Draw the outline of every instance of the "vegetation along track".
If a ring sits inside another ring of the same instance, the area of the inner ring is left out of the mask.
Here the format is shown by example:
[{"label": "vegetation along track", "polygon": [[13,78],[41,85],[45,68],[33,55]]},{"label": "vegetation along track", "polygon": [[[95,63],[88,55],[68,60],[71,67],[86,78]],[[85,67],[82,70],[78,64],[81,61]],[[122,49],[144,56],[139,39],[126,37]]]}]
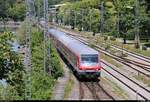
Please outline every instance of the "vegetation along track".
[{"label": "vegetation along track", "polygon": [[[87,90],[88,88],[88,92],[90,92],[92,96],[91,100],[92,99],[97,100],[107,100],[105,99],[110,100],[115,100],[108,92],[104,90],[104,88],[99,84],[100,83],[96,81],[94,82],[89,81],[91,82],[82,82],[80,81],[79,83],[80,87],[79,85],[80,91],[80,98],[79,96],[80,100],[85,99],[87,98],[85,98],[87,94]],[[87,89],[84,88],[86,87]]]}]

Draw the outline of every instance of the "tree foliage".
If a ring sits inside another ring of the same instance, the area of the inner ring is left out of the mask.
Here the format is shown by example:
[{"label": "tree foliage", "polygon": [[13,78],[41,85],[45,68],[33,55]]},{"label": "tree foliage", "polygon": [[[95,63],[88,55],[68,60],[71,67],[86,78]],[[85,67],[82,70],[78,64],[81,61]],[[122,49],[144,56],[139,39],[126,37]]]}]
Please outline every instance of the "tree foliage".
[{"label": "tree foliage", "polygon": [[8,18],[12,19],[16,21],[21,20],[21,21],[24,20],[26,8],[25,7],[25,1],[23,0],[0,0],[0,17],[3,19],[7,18],[8,20]]},{"label": "tree foliage", "polygon": [[25,17],[26,12],[25,5],[26,4],[20,3],[22,4],[16,3],[12,6],[14,7],[11,7],[8,9],[9,17],[13,19],[15,21],[19,20],[23,21]]},{"label": "tree foliage", "polygon": [[[40,100],[38,99],[44,99],[48,100],[51,99],[52,92],[53,86],[54,88],[55,81],[58,77],[62,76],[63,72],[62,66],[58,57],[56,50],[51,44],[50,42],[46,42],[46,48],[48,49],[50,46],[51,50],[50,48],[51,56],[49,60],[47,56],[46,59],[47,61],[46,66],[47,68],[45,73],[43,65],[44,67],[43,61],[44,57],[43,48],[44,43],[43,40],[44,40],[43,36],[43,32],[39,31],[38,30],[34,28],[32,31],[32,47],[31,45],[32,51],[32,69],[33,67],[32,76],[32,99]],[[49,70],[49,65],[51,66]],[[51,70],[51,74],[50,72]]]},{"label": "tree foliage", "polygon": [[[101,9],[100,5],[102,1],[104,1],[104,26],[103,24],[104,29],[104,33],[110,35],[115,36],[124,37],[128,39],[134,39],[134,38],[136,34],[135,27],[136,27],[136,23],[138,20],[140,27],[140,37],[143,38],[150,38],[149,36],[150,32],[149,27],[150,21],[150,12],[149,14],[150,8],[149,10],[150,6],[149,0],[139,0],[139,5],[138,9],[136,6],[136,2],[135,0],[82,0],[74,3],[68,2],[64,4],[67,4],[59,8],[57,16],[58,16],[56,21],[62,21],[58,23],[61,23],[67,25],[71,25],[72,29],[77,28],[80,30],[83,28],[83,30],[88,31],[99,32],[100,30],[100,25],[102,16],[101,15]],[[137,10],[139,11],[139,15],[136,16],[136,12]],[[118,28],[119,25],[119,30]]]},{"label": "tree foliage", "polygon": [[12,50],[12,44],[10,43],[14,42],[14,38],[13,34],[9,32],[4,32],[6,33],[0,34],[0,70],[1,74],[0,75],[0,79],[5,79],[8,84],[12,86],[17,93],[19,97],[23,96],[24,92],[24,78],[23,80],[24,69],[23,65],[21,61],[21,59],[17,53]]},{"label": "tree foliage", "polygon": [[[85,30],[89,31],[90,29],[94,32],[98,32],[99,30],[99,24],[100,14],[98,9],[99,1],[100,0],[81,0],[83,1],[79,1],[71,4],[72,3],[66,3],[66,5],[61,7],[60,7],[59,11],[60,10],[58,14],[58,18],[60,18],[61,22],[64,22],[64,24],[69,25],[71,25],[74,30],[75,27],[78,28],[80,31],[82,27]],[[91,28],[92,26],[92,30]]]}]

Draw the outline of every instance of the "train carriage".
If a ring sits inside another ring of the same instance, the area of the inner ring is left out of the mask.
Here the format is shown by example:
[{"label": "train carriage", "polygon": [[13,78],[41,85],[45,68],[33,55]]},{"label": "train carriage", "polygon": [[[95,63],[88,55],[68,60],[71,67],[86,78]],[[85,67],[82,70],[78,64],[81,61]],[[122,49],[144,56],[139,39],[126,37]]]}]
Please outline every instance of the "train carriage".
[{"label": "train carriage", "polygon": [[99,52],[91,48],[77,40],[65,34],[65,33],[55,29],[49,29],[49,31],[48,31],[56,47],[64,56],[73,67],[76,72],[77,72],[79,76],[84,76],[91,75],[89,76],[99,77],[100,75],[101,66],[100,65]]}]

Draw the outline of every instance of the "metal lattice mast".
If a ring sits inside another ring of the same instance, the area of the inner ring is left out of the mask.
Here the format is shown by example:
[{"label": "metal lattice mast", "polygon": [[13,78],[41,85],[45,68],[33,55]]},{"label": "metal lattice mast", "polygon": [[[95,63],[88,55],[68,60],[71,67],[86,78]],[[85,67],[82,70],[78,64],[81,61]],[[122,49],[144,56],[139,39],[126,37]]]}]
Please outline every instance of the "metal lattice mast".
[{"label": "metal lattice mast", "polygon": [[46,51],[47,53],[46,48],[46,42],[48,39],[47,40],[48,36],[47,34],[48,28],[48,0],[43,0],[44,4],[44,17],[45,21],[44,32],[44,70],[46,73],[46,58],[47,56],[45,55],[47,55]]},{"label": "metal lattice mast", "polygon": [[31,32],[31,11],[30,4],[30,0],[26,0],[26,11],[27,9],[26,18],[26,39],[25,54],[25,66],[26,70],[25,79],[25,99],[27,100],[31,100],[31,73],[32,69],[31,64],[31,46],[30,48],[31,43],[30,39],[31,35],[30,36]]},{"label": "metal lattice mast", "polygon": [[102,0],[100,7],[101,15],[100,28],[101,33],[105,32],[104,31],[104,2]]},{"label": "metal lattice mast", "polygon": [[36,1],[38,2],[38,8],[36,9],[38,9],[37,13],[38,19],[38,23],[40,20],[40,0]]},{"label": "metal lattice mast", "polygon": [[90,32],[92,32],[92,14],[91,16],[92,11],[90,9]]},{"label": "metal lattice mast", "polygon": [[139,30],[139,19],[138,21],[139,17],[139,0],[136,0],[135,3],[135,8],[136,6],[135,11],[135,19],[136,17],[135,26],[135,47],[138,48],[140,47],[140,43]]},{"label": "metal lattice mast", "polygon": [[77,17],[77,13],[74,9],[75,18],[74,16],[74,29],[76,29],[76,25]]},{"label": "metal lattice mast", "polygon": [[35,8],[35,0],[29,0],[29,5],[31,10],[31,14],[29,15],[31,15],[31,19],[33,22],[34,24],[35,22],[36,13]]},{"label": "metal lattice mast", "polygon": [[117,18],[118,18],[117,23],[117,29],[118,35],[117,33],[117,38],[119,38],[120,32],[120,11],[118,9],[118,13]]},{"label": "metal lattice mast", "polygon": [[82,20],[82,28],[81,28],[83,32],[84,26],[84,21],[83,16],[84,10],[83,8],[81,12]]},{"label": "metal lattice mast", "polygon": [[33,0],[32,3],[33,3],[32,8],[33,6],[32,11],[33,9],[33,15],[34,13],[33,17],[36,17],[36,13],[35,6],[35,1],[37,0]]}]

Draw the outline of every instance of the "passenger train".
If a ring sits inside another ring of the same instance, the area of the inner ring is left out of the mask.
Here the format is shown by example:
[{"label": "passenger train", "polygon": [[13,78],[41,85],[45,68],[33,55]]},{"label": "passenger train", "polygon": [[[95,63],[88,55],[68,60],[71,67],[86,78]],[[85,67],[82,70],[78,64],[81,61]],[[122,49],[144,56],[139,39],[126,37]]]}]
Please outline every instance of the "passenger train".
[{"label": "passenger train", "polygon": [[82,76],[87,77],[98,77],[100,76],[101,64],[100,66],[99,52],[91,48],[77,40],[69,36],[65,33],[53,28],[52,28],[48,30],[48,32],[50,35],[55,46],[58,50],[67,60],[72,66],[74,70],[75,71],[76,71],[78,76],[80,77]]}]

